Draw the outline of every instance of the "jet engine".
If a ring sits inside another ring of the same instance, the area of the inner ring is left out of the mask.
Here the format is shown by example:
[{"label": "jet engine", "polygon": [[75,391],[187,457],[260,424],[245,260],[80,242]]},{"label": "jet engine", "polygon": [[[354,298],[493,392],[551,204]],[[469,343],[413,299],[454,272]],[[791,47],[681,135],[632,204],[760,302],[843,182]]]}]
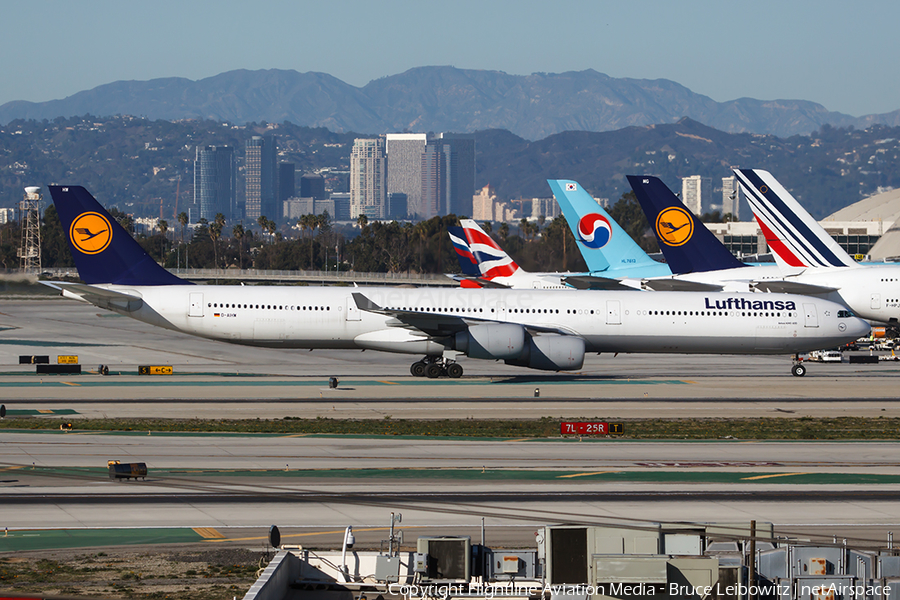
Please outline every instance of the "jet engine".
[{"label": "jet engine", "polygon": [[470,326],[467,331],[456,334],[454,340],[454,348],[472,358],[487,359],[514,359],[522,355],[526,348],[526,336],[524,327],[516,324],[489,323]]},{"label": "jet engine", "polygon": [[583,339],[578,337],[549,334],[549,335],[529,336],[524,352],[517,358],[505,360],[506,364],[553,371],[580,369],[583,365],[585,353],[585,344]]}]

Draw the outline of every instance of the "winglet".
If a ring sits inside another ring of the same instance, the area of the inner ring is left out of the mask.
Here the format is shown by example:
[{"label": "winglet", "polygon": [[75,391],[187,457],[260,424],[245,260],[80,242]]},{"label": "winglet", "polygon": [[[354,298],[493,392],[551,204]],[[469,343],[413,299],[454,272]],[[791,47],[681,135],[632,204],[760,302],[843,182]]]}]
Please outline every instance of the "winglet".
[{"label": "winglet", "polygon": [[382,308],[370,300],[368,297],[361,293],[357,292],[352,292],[352,296],[358,309],[369,312],[383,312]]},{"label": "winglet", "polygon": [[81,279],[88,284],[153,285],[184,285],[190,283],[175,276],[156,263],[133,238],[96,200],[84,187],[50,185],[49,189]]},{"label": "winglet", "polygon": [[629,176],[627,178],[660,243],[660,247],[673,274],[680,274],[718,270],[747,266],[737,259],[674,194],[660,179],[652,176]]}]

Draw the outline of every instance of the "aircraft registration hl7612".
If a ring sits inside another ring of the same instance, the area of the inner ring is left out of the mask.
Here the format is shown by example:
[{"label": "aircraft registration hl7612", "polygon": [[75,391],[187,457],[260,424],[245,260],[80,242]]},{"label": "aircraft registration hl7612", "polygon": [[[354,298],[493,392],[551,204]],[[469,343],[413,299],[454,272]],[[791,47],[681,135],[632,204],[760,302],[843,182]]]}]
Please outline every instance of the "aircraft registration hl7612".
[{"label": "aircraft registration hl7612", "polygon": [[158,326],[211,339],[253,346],[314,349],[378,350],[424,356],[410,367],[413,375],[460,377],[464,369],[455,359],[464,356],[553,371],[580,369],[587,352],[721,353],[732,354],[788,354],[835,346],[867,334],[869,326],[838,304],[824,300],[784,294],[744,294],[619,291],[575,291],[566,293],[538,290],[370,287],[200,286],[181,280],[158,265],[82,186],[49,186],[83,284],[48,282],[66,297],[79,300]]}]

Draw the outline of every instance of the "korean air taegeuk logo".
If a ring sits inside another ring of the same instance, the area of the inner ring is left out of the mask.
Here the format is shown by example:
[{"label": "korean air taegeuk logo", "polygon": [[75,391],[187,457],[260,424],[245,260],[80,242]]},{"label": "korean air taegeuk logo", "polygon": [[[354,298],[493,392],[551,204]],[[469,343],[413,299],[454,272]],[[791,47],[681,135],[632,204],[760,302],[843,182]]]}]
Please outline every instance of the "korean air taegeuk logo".
[{"label": "korean air taegeuk logo", "polygon": [[85,212],[76,217],[70,226],[69,237],[74,247],[84,254],[98,254],[109,246],[112,236],[112,228],[107,218],[96,212]]},{"label": "korean air taegeuk logo", "polygon": [[661,241],[670,246],[680,246],[689,241],[692,236],[694,226],[692,217],[688,211],[679,207],[669,207],[660,212],[656,220],[655,226],[656,232]]}]

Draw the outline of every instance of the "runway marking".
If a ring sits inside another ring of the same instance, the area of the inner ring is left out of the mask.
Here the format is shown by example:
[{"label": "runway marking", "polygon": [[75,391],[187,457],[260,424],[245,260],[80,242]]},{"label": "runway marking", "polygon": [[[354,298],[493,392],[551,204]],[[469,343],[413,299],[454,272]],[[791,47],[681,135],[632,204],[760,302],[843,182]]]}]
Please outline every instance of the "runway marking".
[{"label": "runway marking", "polygon": [[518,439],[514,439],[502,440],[505,442],[517,442],[530,441],[534,439],[535,438],[516,438]]},{"label": "runway marking", "polygon": [[41,414],[53,414],[54,412],[53,410],[43,409],[38,409],[37,412]]},{"label": "runway marking", "polygon": [[307,437],[311,435],[315,435],[316,434],[306,433],[300,433],[298,434],[292,434],[280,436],[281,437],[288,438],[292,438]]},{"label": "runway marking", "polygon": [[806,472],[799,472],[797,473],[784,473],[764,475],[758,476],[741,478],[741,480],[747,481],[748,480],[756,480],[772,478],[791,476],[798,475],[807,475],[812,473]]},{"label": "runway marking", "polygon": [[81,384],[72,382],[69,382],[63,381],[62,384],[72,386],[81,386]]},{"label": "runway marking", "polygon": [[[330,531],[313,532],[294,534],[281,535],[282,539],[288,538],[305,537],[325,535],[345,534],[345,529]],[[267,540],[268,536],[259,536],[255,537],[234,538],[214,539],[208,539],[203,541],[210,542],[225,542],[248,541]],[[375,528],[369,528],[355,529],[355,531],[367,532],[382,531],[389,531],[389,527],[379,527]],[[394,530],[417,528],[415,527],[395,527]]]},{"label": "runway marking", "polygon": [[200,528],[192,528],[194,532],[195,532],[205,539],[223,539],[226,537],[224,535],[214,528],[210,527],[204,527]]},{"label": "runway marking", "polygon": [[601,472],[593,472],[579,473],[559,476],[556,478],[572,478],[579,477],[596,475],[613,473],[617,473],[620,471],[603,471]]},{"label": "runway marking", "polygon": [[390,385],[399,385],[399,383],[397,382],[382,380],[375,380],[379,383]]}]

